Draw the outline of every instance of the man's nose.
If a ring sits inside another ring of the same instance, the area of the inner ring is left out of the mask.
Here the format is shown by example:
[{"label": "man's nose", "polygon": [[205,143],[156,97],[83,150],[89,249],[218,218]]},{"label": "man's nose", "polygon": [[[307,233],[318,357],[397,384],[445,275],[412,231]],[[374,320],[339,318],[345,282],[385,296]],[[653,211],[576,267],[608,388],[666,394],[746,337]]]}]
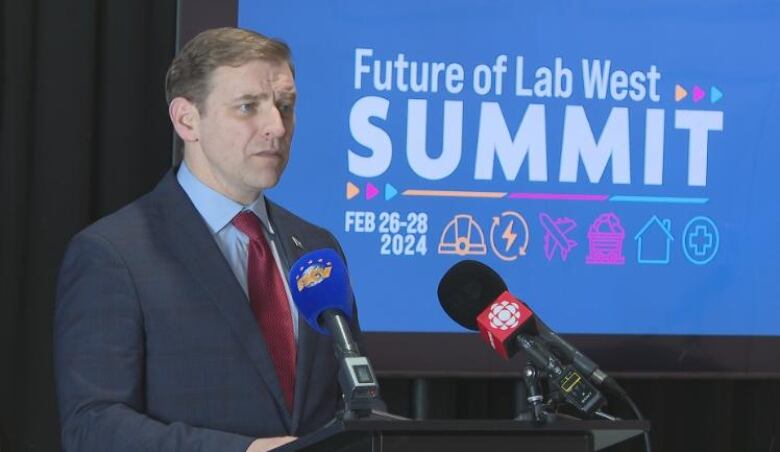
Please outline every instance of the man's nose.
[{"label": "man's nose", "polygon": [[263,118],[263,133],[265,137],[269,139],[284,137],[286,130],[282,114],[277,107],[272,107]]}]

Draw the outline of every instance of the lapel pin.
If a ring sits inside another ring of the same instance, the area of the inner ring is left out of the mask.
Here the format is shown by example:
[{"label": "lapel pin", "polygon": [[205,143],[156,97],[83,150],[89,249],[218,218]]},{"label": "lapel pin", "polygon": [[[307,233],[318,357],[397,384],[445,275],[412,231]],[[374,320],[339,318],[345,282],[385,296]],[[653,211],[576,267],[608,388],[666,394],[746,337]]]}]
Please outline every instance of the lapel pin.
[{"label": "lapel pin", "polygon": [[291,236],[291,238],[296,247],[303,249],[303,245],[302,244],[298,238],[294,236]]}]

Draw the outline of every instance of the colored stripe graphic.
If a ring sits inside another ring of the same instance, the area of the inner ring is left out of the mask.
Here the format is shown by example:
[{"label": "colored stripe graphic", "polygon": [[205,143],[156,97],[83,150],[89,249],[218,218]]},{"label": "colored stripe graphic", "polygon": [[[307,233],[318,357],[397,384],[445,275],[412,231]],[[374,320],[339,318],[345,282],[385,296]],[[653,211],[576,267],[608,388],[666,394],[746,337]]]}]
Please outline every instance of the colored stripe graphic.
[{"label": "colored stripe graphic", "polygon": [[405,190],[402,194],[405,196],[420,196],[443,197],[453,197],[476,198],[502,198],[507,194],[504,192],[489,192],[467,191],[434,190],[417,190],[411,189],[409,190]]},{"label": "colored stripe graphic", "polygon": [[640,196],[634,196],[616,195],[609,198],[610,202],[623,202],[646,203],[665,203],[688,204],[704,204],[708,202],[708,198],[697,198],[675,197]]},{"label": "colored stripe graphic", "polygon": [[410,189],[402,192],[403,196],[475,198],[489,198],[496,199],[506,197],[510,199],[545,200],[604,202],[602,201],[618,202],[651,203],[694,204],[704,204],[708,202],[709,198],[673,197],[651,196],[642,196],[587,194],[530,193],[483,192],[477,191],[435,190]]},{"label": "colored stripe graphic", "polygon": [[598,195],[576,194],[565,194],[543,193],[511,193],[507,196],[512,199],[525,199],[548,200],[580,201],[605,201],[610,197],[607,195]]}]

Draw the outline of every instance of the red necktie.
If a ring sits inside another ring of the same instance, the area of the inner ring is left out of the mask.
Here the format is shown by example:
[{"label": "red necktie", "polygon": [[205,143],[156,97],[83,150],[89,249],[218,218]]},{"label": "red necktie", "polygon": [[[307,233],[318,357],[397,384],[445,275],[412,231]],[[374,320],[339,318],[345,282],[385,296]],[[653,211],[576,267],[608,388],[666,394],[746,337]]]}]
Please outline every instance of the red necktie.
[{"label": "red necktie", "polygon": [[269,245],[262,232],[262,225],[258,217],[251,211],[242,211],[232,220],[232,224],[249,238],[247,274],[250,304],[256,321],[265,340],[276,370],[288,410],[292,413],[295,381],[296,349],[290,308],[285,287]]}]

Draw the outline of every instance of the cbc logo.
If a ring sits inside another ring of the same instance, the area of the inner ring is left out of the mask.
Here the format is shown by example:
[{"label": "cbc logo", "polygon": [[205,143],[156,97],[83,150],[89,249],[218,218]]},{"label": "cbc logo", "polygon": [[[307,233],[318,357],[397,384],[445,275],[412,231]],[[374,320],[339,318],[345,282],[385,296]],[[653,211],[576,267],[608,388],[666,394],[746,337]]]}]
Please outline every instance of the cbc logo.
[{"label": "cbc logo", "polygon": [[503,300],[503,301],[495,303],[490,307],[490,311],[488,317],[493,328],[505,331],[516,326],[519,322],[521,317],[520,306],[516,303],[511,301]]}]

